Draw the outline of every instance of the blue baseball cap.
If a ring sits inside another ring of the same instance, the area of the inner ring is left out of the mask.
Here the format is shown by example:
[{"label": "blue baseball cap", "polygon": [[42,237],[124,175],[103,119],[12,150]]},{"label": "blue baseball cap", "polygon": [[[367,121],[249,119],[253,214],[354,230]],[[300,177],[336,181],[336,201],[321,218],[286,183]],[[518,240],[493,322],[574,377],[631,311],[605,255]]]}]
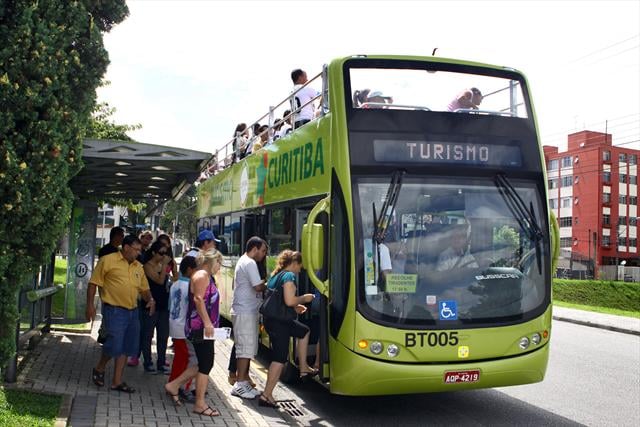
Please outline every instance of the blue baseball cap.
[{"label": "blue baseball cap", "polygon": [[210,230],[206,229],[206,230],[201,231],[198,236],[198,241],[202,241],[212,240],[219,244],[221,241],[215,237],[214,233]]}]

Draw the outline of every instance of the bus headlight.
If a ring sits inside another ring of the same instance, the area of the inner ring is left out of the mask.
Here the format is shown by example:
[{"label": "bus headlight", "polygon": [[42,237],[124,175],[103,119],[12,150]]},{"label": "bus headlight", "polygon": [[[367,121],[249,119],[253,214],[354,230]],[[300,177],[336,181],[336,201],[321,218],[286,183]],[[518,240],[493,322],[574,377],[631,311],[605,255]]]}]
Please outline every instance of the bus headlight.
[{"label": "bus headlight", "polygon": [[519,347],[523,350],[527,349],[529,346],[530,341],[529,340],[527,337],[522,337],[519,342]]},{"label": "bus headlight", "polygon": [[371,343],[369,348],[372,353],[377,355],[381,353],[383,350],[383,346],[381,342],[375,341]]},{"label": "bus headlight", "polygon": [[399,354],[399,350],[398,346],[394,344],[390,344],[387,348],[387,353],[389,357],[395,357]]},{"label": "bus headlight", "polygon": [[538,345],[541,341],[541,337],[539,333],[534,333],[531,338],[531,342],[535,345]]}]

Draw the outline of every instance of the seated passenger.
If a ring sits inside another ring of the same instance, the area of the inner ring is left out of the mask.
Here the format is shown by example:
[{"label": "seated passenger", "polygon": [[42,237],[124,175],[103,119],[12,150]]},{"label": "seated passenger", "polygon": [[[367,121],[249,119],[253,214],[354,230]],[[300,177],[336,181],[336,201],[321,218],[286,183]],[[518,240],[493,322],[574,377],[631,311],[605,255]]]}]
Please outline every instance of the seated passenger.
[{"label": "seated passenger", "polygon": [[393,98],[389,96],[385,96],[381,91],[371,91],[368,89],[362,89],[364,90],[354,92],[353,105],[354,108],[372,109],[376,109],[387,108],[386,105],[393,103]]},{"label": "seated passenger", "polygon": [[478,268],[478,264],[473,256],[469,251],[469,235],[470,229],[468,224],[464,225],[456,225],[450,230],[446,232],[449,237],[450,246],[443,252],[439,255],[436,267],[436,271],[445,271],[457,268]]},{"label": "seated passenger", "polygon": [[478,109],[481,102],[482,102],[483,98],[482,94],[478,88],[472,87],[471,89],[467,89],[457,95],[455,99],[451,101],[447,107],[447,111],[454,112],[460,109]]},{"label": "seated passenger", "polygon": [[248,140],[248,136],[249,134],[247,126],[245,123],[239,123],[236,127],[234,132],[233,151],[232,158],[232,162],[235,163],[237,159],[242,158],[242,154],[246,147]]}]

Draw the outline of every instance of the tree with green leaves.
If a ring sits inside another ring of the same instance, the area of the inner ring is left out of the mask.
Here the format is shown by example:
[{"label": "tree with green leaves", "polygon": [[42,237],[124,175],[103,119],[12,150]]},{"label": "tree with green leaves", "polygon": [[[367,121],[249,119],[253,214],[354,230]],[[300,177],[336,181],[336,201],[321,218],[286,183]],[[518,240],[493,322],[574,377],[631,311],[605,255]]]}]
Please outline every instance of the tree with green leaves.
[{"label": "tree with green leaves", "polygon": [[0,6],[0,366],[4,366],[15,351],[15,328],[17,317],[17,292],[27,276],[48,259],[68,223],[73,197],[67,183],[81,168],[82,139],[96,104],[96,90],[105,74],[109,59],[103,44],[103,34],[129,15],[125,0],[2,0]]},{"label": "tree with green leaves", "polygon": [[160,228],[169,232],[176,230],[175,237],[179,237],[190,243],[195,242],[197,236],[196,187],[192,185],[183,196],[178,201],[172,200],[167,201],[164,207],[162,216],[160,219]]},{"label": "tree with green leaves", "polygon": [[124,124],[117,124],[111,119],[117,109],[106,103],[98,103],[95,107],[84,134],[86,138],[113,140],[126,141],[130,142],[135,141],[126,133],[142,128],[141,124],[130,125]]}]

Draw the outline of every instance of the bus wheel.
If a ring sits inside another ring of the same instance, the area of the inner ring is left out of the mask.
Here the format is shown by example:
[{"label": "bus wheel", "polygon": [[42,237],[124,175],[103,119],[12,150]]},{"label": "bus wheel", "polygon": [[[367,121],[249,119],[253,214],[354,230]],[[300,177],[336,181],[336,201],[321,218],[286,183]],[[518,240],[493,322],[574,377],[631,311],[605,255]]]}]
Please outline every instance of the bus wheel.
[{"label": "bus wheel", "polygon": [[299,372],[296,366],[294,366],[290,361],[285,364],[282,372],[280,378],[281,381],[286,384],[295,384],[299,379]]}]

